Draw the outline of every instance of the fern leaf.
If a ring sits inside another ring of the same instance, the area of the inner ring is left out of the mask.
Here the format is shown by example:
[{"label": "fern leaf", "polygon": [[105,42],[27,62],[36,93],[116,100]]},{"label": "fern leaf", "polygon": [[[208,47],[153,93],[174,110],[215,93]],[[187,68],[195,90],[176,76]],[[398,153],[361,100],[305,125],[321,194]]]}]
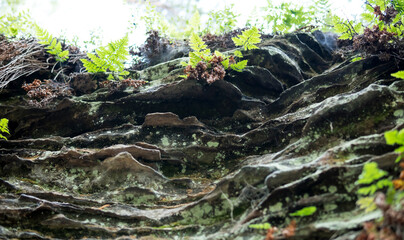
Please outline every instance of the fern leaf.
[{"label": "fern leaf", "polygon": [[229,59],[228,58],[224,60],[221,62],[221,63],[225,69],[228,69],[229,67]]},{"label": "fern leaf", "polygon": [[192,49],[196,52],[200,52],[204,50],[206,50],[207,46],[204,42],[196,33],[192,33],[190,39],[190,45]]},{"label": "fern leaf", "polygon": [[241,72],[247,65],[248,60],[244,60],[242,61],[241,61],[235,64],[230,65],[231,68],[236,71]]},{"label": "fern leaf", "polygon": [[258,47],[254,44],[257,44],[261,42],[261,36],[259,33],[258,29],[255,27],[251,28],[251,29],[243,31],[242,34],[232,38],[232,39],[236,46],[242,46],[244,49],[245,50],[257,49]]},{"label": "fern leaf", "polygon": [[242,51],[237,50],[234,52],[234,56],[241,58],[243,57],[243,56],[241,52]]},{"label": "fern leaf", "polygon": [[397,78],[404,79],[404,71],[399,71],[390,75],[394,77]]},{"label": "fern leaf", "polygon": [[[87,71],[92,73],[109,71],[114,72],[115,76],[118,76],[119,80],[123,78],[120,76],[125,76],[129,74],[128,72],[124,71],[124,61],[127,60],[129,54],[127,49],[129,40],[127,35],[123,38],[109,43],[105,46],[102,46],[95,50],[96,54],[88,53],[87,55],[90,61],[85,59],[81,59]],[[113,79],[113,75],[109,75],[108,78],[109,80]]]},{"label": "fern leaf", "polygon": [[189,55],[190,58],[189,63],[192,67],[194,67],[198,64],[197,63],[203,60],[199,55],[200,54],[198,54],[194,52],[190,52]]},{"label": "fern leaf", "polygon": [[37,25],[35,25],[35,29],[37,37],[40,41],[37,42],[45,46],[45,49],[49,50],[47,52],[55,56],[56,61],[60,62],[64,62],[68,59],[69,51],[67,50],[63,51],[62,47],[61,42],[60,42],[45,30],[41,28]]},{"label": "fern leaf", "polygon": [[[5,118],[1,119],[0,120],[0,132],[10,134],[9,132],[8,125],[9,120]],[[8,139],[0,133],[0,138],[2,138],[6,140]]]}]

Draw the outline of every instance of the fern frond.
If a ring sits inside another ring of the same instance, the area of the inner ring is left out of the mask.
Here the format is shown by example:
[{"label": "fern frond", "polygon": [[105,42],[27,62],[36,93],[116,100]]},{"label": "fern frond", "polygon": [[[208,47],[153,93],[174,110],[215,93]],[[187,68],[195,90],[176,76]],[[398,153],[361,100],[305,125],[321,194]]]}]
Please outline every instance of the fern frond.
[{"label": "fern frond", "polygon": [[251,28],[251,29],[243,31],[242,34],[232,38],[232,39],[236,46],[242,46],[244,49],[245,50],[257,49],[258,47],[254,44],[257,44],[261,42],[261,36],[259,33],[258,29],[255,27]]},{"label": "fern frond", "polygon": [[230,65],[231,68],[236,71],[241,72],[247,65],[248,60],[244,60],[239,62],[238,62],[234,64]]},{"label": "fern frond", "polygon": [[196,52],[200,52],[204,50],[206,50],[207,46],[203,40],[195,33],[194,32],[191,34],[190,41],[190,45],[193,51],[194,50]]},{"label": "fern frond", "polygon": [[54,38],[53,37],[49,32],[44,29],[43,29],[37,25],[35,25],[35,30],[37,38],[41,41],[37,42],[43,45],[51,45],[52,42]]},{"label": "fern frond", "polygon": [[398,12],[399,14],[403,14],[404,12],[404,0],[392,0],[392,3],[394,7]]},{"label": "fern frond", "polygon": [[[102,46],[95,50],[96,54],[88,53],[87,55],[90,60],[84,59],[80,59],[87,71],[92,73],[103,72],[111,71],[121,79],[121,76],[125,76],[130,73],[124,70],[124,61],[127,60],[129,54],[127,49],[129,41],[127,34],[124,38],[108,43],[106,46]],[[110,79],[114,77],[111,75],[108,78]]]},{"label": "fern frond", "polygon": [[2,133],[10,134],[9,131],[8,126],[8,122],[9,120],[5,118],[1,119],[0,119],[0,138],[4,138],[3,139],[7,140],[7,138],[1,134]]},{"label": "fern frond", "polygon": [[44,45],[46,45],[45,49],[49,50],[47,52],[55,56],[55,58],[57,62],[63,62],[67,60],[68,58],[69,52],[70,51],[66,50],[63,51],[61,43],[49,33],[49,32],[35,24],[35,30],[37,38],[40,40],[38,43]]}]

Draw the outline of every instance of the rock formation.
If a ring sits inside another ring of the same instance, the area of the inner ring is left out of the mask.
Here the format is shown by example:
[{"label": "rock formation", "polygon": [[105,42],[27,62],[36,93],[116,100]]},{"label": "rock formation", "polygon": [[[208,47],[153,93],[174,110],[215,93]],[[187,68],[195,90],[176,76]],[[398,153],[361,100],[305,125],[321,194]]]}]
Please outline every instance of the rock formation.
[{"label": "rock formation", "polygon": [[288,214],[308,206],[317,206],[317,211],[309,217],[296,217],[297,227],[294,239],[353,239],[361,231],[363,222],[381,217],[379,212],[365,213],[356,206],[357,190],[355,183],[366,161],[376,161],[381,169],[396,173],[394,147],[385,144],[383,133],[404,123],[403,98],[404,82],[389,76],[399,68],[394,61],[383,62],[376,57],[369,57],[352,63],[349,53],[337,55],[321,39],[322,34],[295,33],[265,39],[256,50],[244,53],[249,65],[243,72],[229,72],[223,81],[217,81],[210,85],[179,77],[183,69],[180,58],[158,64],[133,74],[150,83],[139,88],[112,92],[105,88],[95,90],[94,79],[85,76],[76,79],[89,79],[89,84],[80,83],[80,95],[56,99],[48,107],[40,108],[27,105],[26,97],[16,83],[0,92],[0,117],[8,118],[11,135],[8,141],[0,140],[0,238],[41,239],[59,238],[146,239],[256,239],[263,239],[266,232],[248,228],[250,224],[268,222],[279,228],[285,227],[293,218]]}]

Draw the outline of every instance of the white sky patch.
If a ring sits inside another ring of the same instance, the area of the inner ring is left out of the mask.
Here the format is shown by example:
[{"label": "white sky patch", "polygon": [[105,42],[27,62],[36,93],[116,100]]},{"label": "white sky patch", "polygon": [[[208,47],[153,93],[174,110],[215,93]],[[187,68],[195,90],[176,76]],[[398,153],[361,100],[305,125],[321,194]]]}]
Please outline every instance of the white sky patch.
[{"label": "white sky patch", "polygon": [[[128,32],[128,28],[132,22],[136,21],[136,31],[129,35],[131,44],[141,45],[145,39],[145,27],[139,22],[139,15],[143,14],[144,10],[140,8],[135,9],[136,5],[129,6],[122,0],[27,0],[21,10],[29,9],[32,17],[37,21],[40,26],[46,29],[54,35],[63,35],[70,39],[76,36],[82,41],[90,39],[90,34],[93,30],[97,34],[101,34],[103,40],[102,45],[110,41],[120,39]],[[267,5],[267,0],[249,0],[245,1],[235,0],[225,0],[221,1],[213,0],[200,0],[198,6],[206,12],[213,10],[219,10],[234,3],[234,11],[240,15],[238,22],[240,27],[244,24],[255,8],[258,9]],[[357,15],[362,11],[363,1],[359,0],[330,0],[333,12],[351,19],[353,15]],[[310,3],[309,0],[290,1],[284,0],[284,2],[290,2],[298,4]],[[282,1],[280,0],[272,0],[273,5]]]}]

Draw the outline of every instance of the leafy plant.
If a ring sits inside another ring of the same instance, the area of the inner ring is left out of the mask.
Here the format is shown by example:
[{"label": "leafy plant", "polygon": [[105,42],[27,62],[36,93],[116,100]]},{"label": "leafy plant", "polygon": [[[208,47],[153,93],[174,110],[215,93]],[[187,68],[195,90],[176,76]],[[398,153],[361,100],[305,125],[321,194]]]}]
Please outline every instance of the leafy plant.
[{"label": "leafy plant", "polygon": [[328,32],[332,31],[332,18],[331,5],[328,0],[315,0],[310,8],[312,13],[315,13],[313,17],[314,22],[318,28],[319,27],[323,32]]},{"label": "leafy plant", "polygon": [[357,185],[368,185],[358,189],[358,194],[363,195],[372,195],[378,190],[382,189],[386,187],[392,187],[392,185],[391,180],[382,178],[388,175],[386,171],[379,169],[377,163],[373,162],[369,162],[364,165],[363,171],[356,182]]},{"label": "leafy plant", "polygon": [[314,206],[308,206],[310,207],[306,207],[297,211],[288,215],[292,216],[298,216],[300,217],[313,215],[317,210],[318,209]]},{"label": "leafy plant", "polygon": [[244,50],[248,50],[255,49],[259,48],[255,45],[261,42],[261,36],[258,29],[255,27],[251,28],[251,29],[243,31],[242,34],[232,38],[232,39],[236,46],[242,46]]},{"label": "leafy plant", "polygon": [[199,34],[202,30],[201,22],[201,18],[198,10],[195,10],[193,15],[187,22],[187,26],[183,37],[188,37],[192,35],[192,33],[196,33]]},{"label": "leafy plant", "polygon": [[[193,51],[189,53],[189,63],[184,62],[180,63],[187,68],[183,71],[187,74],[182,76],[188,79],[204,80],[210,84],[218,80],[222,80],[224,77],[227,69],[231,68],[233,70],[241,72],[246,66],[248,61],[244,60],[237,62],[236,61],[234,56],[226,56],[217,50],[212,54],[210,49],[208,49],[205,43],[196,33],[192,33],[190,40],[190,46]],[[243,46],[245,50],[259,48],[254,44],[261,42],[260,35],[257,29],[253,28],[254,29],[247,30],[237,37],[232,39],[237,46]],[[243,57],[242,53],[236,50],[235,55],[239,58]]]},{"label": "leafy plant", "polygon": [[36,34],[39,40],[40,40],[39,43],[46,46],[45,49],[49,50],[47,52],[55,56],[56,61],[58,62],[62,62],[66,61],[69,57],[69,51],[67,50],[63,50],[62,47],[61,42],[59,41],[55,38],[47,31],[41,28],[37,25],[35,25],[35,28]]},{"label": "leafy plant", "polygon": [[338,39],[344,40],[348,39],[352,41],[353,37],[359,34],[363,31],[363,28],[362,23],[353,21],[351,20],[345,20],[336,15],[334,15],[332,19],[332,21],[334,28],[333,28],[336,33],[341,34],[340,38]]},{"label": "leafy plant", "polygon": [[168,36],[169,34],[170,28],[173,28],[172,27],[165,19],[163,15],[156,10],[156,6],[151,4],[150,0],[147,0],[146,5],[145,13],[140,19],[145,22],[146,32],[151,32],[149,31],[155,30],[159,31],[163,36]]},{"label": "leafy plant", "polygon": [[127,35],[121,39],[109,43],[105,46],[103,46],[95,50],[96,54],[90,53],[87,54],[90,60],[84,59],[80,59],[83,63],[87,71],[92,73],[105,72],[113,72],[108,76],[108,80],[113,80],[114,76],[121,80],[123,79],[123,76],[127,76],[130,72],[125,71],[124,62],[128,57],[129,55],[127,48],[128,48],[128,37]]},{"label": "leafy plant", "polygon": [[385,132],[385,136],[386,142],[388,145],[393,145],[397,144],[400,145],[399,147],[395,149],[395,152],[399,154],[399,155],[396,160],[396,162],[399,162],[402,158],[404,151],[404,129],[399,130],[401,131],[395,130]]},{"label": "leafy plant", "polygon": [[399,71],[397,72],[390,75],[392,76],[400,79],[404,79],[404,71]]},{"label": "leafy plant", "polygon": [[357,203],[361,209],[365,209],[366,213],[375,210],[377,207],[373,200],[373,196],[377,190],[381,190],[385,188],[392,189],[393,185],[391,180],[382,178],[388,176],[387,172],[382,170],[378,168],[377,163],[373,162],[369,162],[364,165],[363,170],[361,174],[356,182],[357,185],[366,185],[366,186],[359,188],[357,192],[359,195],[363,195],[368,197],[360,197],[357,202]]},{"label": "leafy plant", "polygon": [[22,35],[25,33],[29,32],[32,26],[32,22],[31,17],[28,12],[23,11],[16,14],[10,13],[0,16],[0,34],[4,34],[6,37],[13,38],[18,36],[19,34]]},{"label": "leafy plant", "polygon": [[9,120],[5,118],[1,118],[3,119],[0,119],[0,139],[2,138],[6,140],[8,139],[3,135],[1,133],[11,134],[9,133],[8,124]]},{"label": "leafy plant", "polygon": [[255,229],[261,229],[266,230],[271,228],[272,227],[271,224],[267,223],[260,223],[258,224],[251,224],[247,227]]},{"label": "leafy plant", "polygon": [[363,59],[362,57],[358,57],[354,58],[350,61],[353,62],[359,61]]},{"label": "leafy plant", "polygon": [[234,4],[229,5],[231,6],[227,6],[222,10],[212,11],[208,13],[209,17],[208,21],[206,26],[205,33],[210,32],[216,34],[224,34],[231,31],[236,27],[237,22],[236,18],[240,15],[235,14],[233,11]]},{"label": "leafy plant", "polygon": [[282,3],[279,5],[273,5],[270,0],[267,0],[267,5],[264,9],[267,14],[264,18],[266,23],[267,23],[267,27],[275,33],[287,33],[297,29],[311,24],[313,20],[312,16],[315,14],[309,10],[305,10],[303,6],[298,6],[294,4],[288,3]]}]

